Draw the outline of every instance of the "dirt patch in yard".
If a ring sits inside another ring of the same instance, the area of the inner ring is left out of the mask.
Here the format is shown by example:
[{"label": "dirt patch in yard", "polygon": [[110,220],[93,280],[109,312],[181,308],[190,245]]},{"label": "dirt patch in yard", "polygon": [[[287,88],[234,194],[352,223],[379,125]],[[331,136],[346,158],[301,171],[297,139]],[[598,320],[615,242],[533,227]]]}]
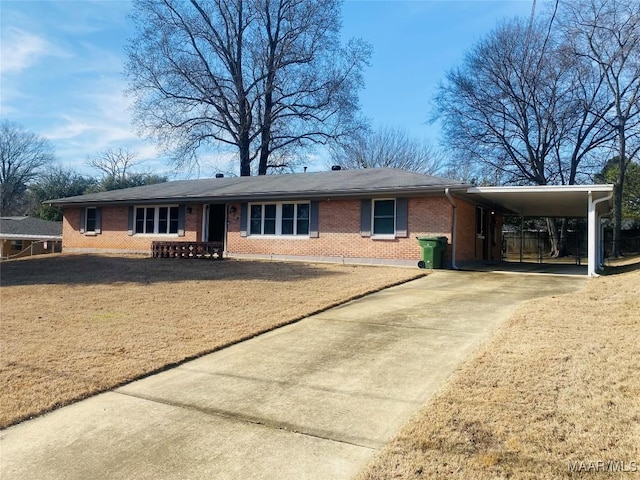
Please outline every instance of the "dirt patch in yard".
[{"label": "dirt patch in yard", "polygon": [[426,405],[358,478],[362,480],[403,478],[482,479],[506,478],[533,479],[582,478],[635,478],[640,471],[640,306],[640,264],[627,261],[608,270],[617,274],[591,279],[581,292],[531,301],[521,306],[517,311],[478,352],[477,356],[458,370],[438,396]]},{"label": "dirt patch in yard", "polygon": [[422,276],[417,269],[320,264],[226,260],[221,262],[77,255],[51,255],[2,263],[1,287],[0,364],[0,428],[127,382],[170,365],[192,358],[296,320],[315,312],[391,285]]}]

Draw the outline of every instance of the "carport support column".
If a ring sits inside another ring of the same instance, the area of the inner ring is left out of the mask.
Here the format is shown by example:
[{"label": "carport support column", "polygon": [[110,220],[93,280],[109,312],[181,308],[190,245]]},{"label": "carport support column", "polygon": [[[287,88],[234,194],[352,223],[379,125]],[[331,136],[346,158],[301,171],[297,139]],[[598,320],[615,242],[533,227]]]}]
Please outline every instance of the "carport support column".
[{"label": "carport support column", "polygon": [[599,229],[596,224],[597,218],[596,209],[596,205],[593,200],[593,196],[591,190],[588,193],[588,253],[587,251],[588,259],[588,267],[587,274],[590,276],[597,276],[596,267],[600,261],[597,246],[598,240],[597,238]]},{"label": "carport support column", "polygon": [[600,248],[602,231],[600,223],[600,217],[597,213],[597,205],[602,202],[609,201],[613,196],[613,192],[606,197],[594,201],[591,190],[588,193],[588,269],[587,274],[590,276],[598,276],[597,271],[598,267],[603,263],[603,250]]}]

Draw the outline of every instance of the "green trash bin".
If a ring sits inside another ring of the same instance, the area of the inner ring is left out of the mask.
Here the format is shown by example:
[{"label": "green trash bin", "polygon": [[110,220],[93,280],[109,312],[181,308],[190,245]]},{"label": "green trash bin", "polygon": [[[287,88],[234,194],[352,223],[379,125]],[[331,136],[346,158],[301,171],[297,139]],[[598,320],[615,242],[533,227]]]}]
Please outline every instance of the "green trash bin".
[{"label": "green trash bin", "polygon": [[416,237],[422,250],[422,260],[417,263],[420,268],[437,269],[443,268],[444,262],[444,256],[447,243],[447,237]]}]

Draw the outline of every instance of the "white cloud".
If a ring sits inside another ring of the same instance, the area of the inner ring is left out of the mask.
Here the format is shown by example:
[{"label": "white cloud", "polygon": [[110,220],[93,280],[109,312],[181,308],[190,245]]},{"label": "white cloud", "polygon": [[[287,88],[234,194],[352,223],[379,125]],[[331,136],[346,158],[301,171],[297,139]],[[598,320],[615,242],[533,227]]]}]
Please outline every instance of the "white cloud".
[{"label": "white cloud", "polygon": [[1,43],[0,50],[0,73],[19,73],[35,64],[42,57],[51,53],[51,49],[46,40],[39,36],[14,27],[10,27],[7,32]]},{"label": "white cloud", "polygon": [[65,166],[86,170],[86,158],[98,154],[110,148],[125,148],[136,154],[139,160],[146,160],[142,169],[150,169],[157,173],[164,174],[169,168],[163,155],[153,143],[140,139],[136,134],[131,124],[130,99],[123,94],[124,82],[107,77],[85,85],[83,90],[78,90],[75,95],[76,105],[58,116],[57,123],[41,133],[56,145],[57,156]]}]

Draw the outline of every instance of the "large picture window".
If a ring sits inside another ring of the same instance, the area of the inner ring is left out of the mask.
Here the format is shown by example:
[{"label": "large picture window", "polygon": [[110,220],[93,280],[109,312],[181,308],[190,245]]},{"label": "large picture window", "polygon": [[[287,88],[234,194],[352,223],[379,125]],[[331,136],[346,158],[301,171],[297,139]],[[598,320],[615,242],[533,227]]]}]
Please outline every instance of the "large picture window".
[{"label": "large picture window", "polygon": [[310,203],[280,203],[276,204],[250,204],[249,235],[271,235],[294,236],[305,236],[309,235]]},{"label": "large picture window", "polygon": [[374,200],[373,205],[373,235],[395,235],[395,200],[390,199],[388,200]]},{"label": "large picture window", "polygon": [[163,206],[161,207],[136,207],[135,212],[135,234],[177,234],[179,222],[179,206]]}]

